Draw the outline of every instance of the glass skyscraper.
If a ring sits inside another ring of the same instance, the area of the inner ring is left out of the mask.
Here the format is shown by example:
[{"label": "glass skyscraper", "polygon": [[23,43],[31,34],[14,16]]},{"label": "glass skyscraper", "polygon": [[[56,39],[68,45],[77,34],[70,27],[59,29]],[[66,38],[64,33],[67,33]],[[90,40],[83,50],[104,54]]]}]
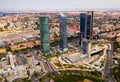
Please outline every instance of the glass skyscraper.
[{"label": "glass skyscraper", "polygon": [[49,30],[49,21],[48,17],[40,17],[40,32],[41,44],[42,52],[45,54],[50,52],[50,43]]},{"label": "glass skyscraper", "polygon": [[94,16],[90,15],[89,15],[85,13],[81,13],[80,16],[80,43],[81,45],[82,38],[89,39],[92,35],[92,17]]},{"label": "glass skyscraper", "polygon": [[66,21],[66,17],[65,16],[61,16],[60,19],[60,49],[61,47],[62,51],[66,51],[67,49],[67,32]]}]

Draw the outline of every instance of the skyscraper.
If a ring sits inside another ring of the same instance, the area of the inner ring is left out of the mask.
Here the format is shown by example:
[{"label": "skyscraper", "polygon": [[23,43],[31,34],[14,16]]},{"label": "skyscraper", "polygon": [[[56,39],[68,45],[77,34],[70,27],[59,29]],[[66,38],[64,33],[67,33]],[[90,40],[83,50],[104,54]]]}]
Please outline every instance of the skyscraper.
[{"label": "skyscraper", "polygon": [[80,16],[80,46],[81,44],[82,38],[86,38],[86,34],[87,24],[87,15],[85,13],[81,13]]},{"label": "skyscraper", "polygon": [[94,11],[92,11],[91,14],[91,35],[92,37],[93,30],[93,26],[94,18],[93,20]]},{"label": "skyscraper", "polygon": [[67,34],[66,21],[66,16],[64,16],[63,13],[60,17],[60,49],[61,47],[62,51],[66,51],[67,49]]},{"label": "skyscraper", "polygon": [[92,35],[92,28],[93,24],[92,26],[93,20],[92,16],[93,18],[93,13],[92,11],[92,15],[87,14],[85,13],[81,13],[80,16],[80,43],[81,45],[82,38],[89,39]]},{"label": "skyscraper", "polygon": [[48,17],[40,17],[40,32],[41,44],[42,52],[45,54],[50,52],[50,44],[49,31],[49,21]]},{"label": "skyscraper", "polygon": [[86,36],[86,38],[89,39],[90,38],[92,34],[91,29],[92,31],[91,27],[92,29],[91,23],[92,23],[91,19],[91,15],[87,15],[87,26],[86,31],[87,29],[86,33],[87,31]]}]

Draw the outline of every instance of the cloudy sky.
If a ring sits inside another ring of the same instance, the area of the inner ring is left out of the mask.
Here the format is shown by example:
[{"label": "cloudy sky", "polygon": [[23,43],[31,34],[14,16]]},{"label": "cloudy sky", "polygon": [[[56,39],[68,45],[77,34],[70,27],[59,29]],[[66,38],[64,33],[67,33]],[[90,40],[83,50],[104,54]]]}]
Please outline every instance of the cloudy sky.
[{"label": "cloudy sky", "polygon": [[18,10],[18,9],[21,10],[25,10],[30,9],[35,10],[33,9],[38,10],[42,10],[46,9],[51,10],[63,9],[64,10],[79,9],[120,9],[120,0],[0,0],[0,9],[11,9],[15,10],[13,9]]}]

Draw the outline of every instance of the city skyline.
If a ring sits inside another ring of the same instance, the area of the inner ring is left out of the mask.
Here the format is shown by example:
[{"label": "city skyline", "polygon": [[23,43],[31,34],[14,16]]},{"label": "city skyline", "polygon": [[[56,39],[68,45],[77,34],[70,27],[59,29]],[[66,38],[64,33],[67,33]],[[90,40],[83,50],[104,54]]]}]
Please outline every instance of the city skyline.
[{"label": "city skyline", "polygon": [[44,0],[45,1],[41,0],[35,0],[37,1],[31,0],[21,0],[17,1],[15,0],[9,1],[5,0],[1,0],[0,3],[1,7],[0,5],[0,9],[15,10],[66,10],[81,9],[120,9],[120,4],[119,6],[120,1],[118,0],[103,0],[99,1],[93,0],[79,0],[81,1],[76,0],[72,1],[67,0],[63,1],[65,0],[50,0],[52,1]]},{"label": "city skyline", "polygon": [[[47,12],[40,13],[43,10],[37,10],[39,11],[34,10],[28,11],[30,10],[24,10],[17,13],[10,13],[15,11],[9,10],[6,12],[0,10],[0,82],[6,82],[4,81],[11,82],[17,81],[26,82],[35,82],[39,81],[46,82],[52,82],[50,81],[57,82],[87,82],[85,81],[94,82],[119,82],[120,80],[120,42],[120,10],[108,11],[104,10],[100,11],[90,11],[92,10],[75,11],[77,10],[69,11],[44,10]],[[34,13],[34,11],[39,12],[39,13]]]}]

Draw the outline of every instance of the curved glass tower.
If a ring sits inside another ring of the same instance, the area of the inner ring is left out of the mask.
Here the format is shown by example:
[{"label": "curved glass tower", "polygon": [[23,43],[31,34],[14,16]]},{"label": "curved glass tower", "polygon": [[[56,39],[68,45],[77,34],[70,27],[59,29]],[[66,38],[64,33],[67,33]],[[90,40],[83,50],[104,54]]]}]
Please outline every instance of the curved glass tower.
[{"label": "curved glass tower", "polygon": [[50,44],[49,31],[49,21],[48,17],[40,17],[40,32],[41,44],[42,52],[45,54],[50,52]]}]

